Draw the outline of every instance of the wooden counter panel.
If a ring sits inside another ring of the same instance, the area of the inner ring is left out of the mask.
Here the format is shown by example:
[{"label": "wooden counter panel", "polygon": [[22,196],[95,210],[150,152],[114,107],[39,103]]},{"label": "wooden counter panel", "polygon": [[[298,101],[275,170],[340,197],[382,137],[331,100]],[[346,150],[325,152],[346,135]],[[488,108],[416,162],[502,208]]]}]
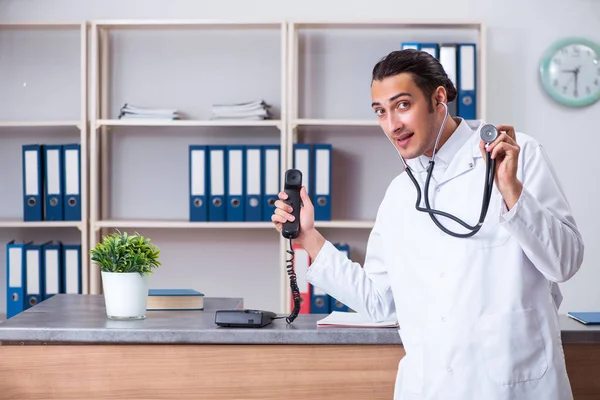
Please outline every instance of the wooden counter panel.
[{"label": "wooden counter panel", "polygon": [[[210,399],[315,399],[320,398],[349,400],[356,399],[392,399],[394,382],[399,361],[404,354],[401,346],[392,345],[147,345],[26,345],[22,346],[0,346],[0,398],[5,399],[31,400],[36,399]],[[600,344],[564,344],[567,366],[575,400],[600,400]]]},{"label": "wooden counter panel", "polygon": [[0,346],[0,391],[3,399],[149,399],[312,399],[316,398],[339,399],[391,399],[398,362],[403,355],[402,346],[257,345],[104,345],[50,346],[26,345],[22,346]]},{"label": "wooden counter panel", "polygon": [[575,400],[600,400],[600,344],[573,344],[563,344],[568,373],[572,388]]}]

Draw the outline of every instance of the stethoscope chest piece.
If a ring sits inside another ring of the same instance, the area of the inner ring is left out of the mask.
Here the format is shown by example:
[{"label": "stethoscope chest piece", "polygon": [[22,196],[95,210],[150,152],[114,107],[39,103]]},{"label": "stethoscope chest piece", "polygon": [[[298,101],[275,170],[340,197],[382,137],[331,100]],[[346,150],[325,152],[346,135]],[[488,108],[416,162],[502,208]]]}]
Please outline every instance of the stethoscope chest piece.
[{"label": "stethoscope chest piece", "polygon": [[483,141],[487,143],[491,143],[495,141],[498,137],[498,131],[496,127],[494,125],[490,124],[485,124],[480,130],[480,136]]}]

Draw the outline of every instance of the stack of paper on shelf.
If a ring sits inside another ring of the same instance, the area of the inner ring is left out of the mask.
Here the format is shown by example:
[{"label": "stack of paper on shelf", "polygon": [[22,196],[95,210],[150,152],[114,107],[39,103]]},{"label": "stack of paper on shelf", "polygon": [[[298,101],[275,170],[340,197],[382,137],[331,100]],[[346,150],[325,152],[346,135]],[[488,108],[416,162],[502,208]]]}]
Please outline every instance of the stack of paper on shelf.
[{"label": "stack of paper on shelf", "polygon": [[204,305],[203,303],[204,297],[203,293],[193,289],[149,289],[147,303],[147,310],[152,310],[156,311],[161,310],[204,310]]},{"label": "stack of paper on shelf", "polygon": [[243,119],[258,120],[269,119],[270,115],[269,111],[270,105],[266,104],[263,100],[248,101],[250,102],[223,104],[213,104],[212,109],[212,119]]},{"label": "stack of paper on shelf", "polygon": [[120,109],[119,119],[161,119],[172,120],[179,119],[178,112],[176,109],[167,109],[151,108],[135,106],[127,103]]},{"label": "stack of paper on shelf", "polygon": [[318,327],[356,327],[379,328],[395,328],[399,326],[397,320],[393,319],[382,321],[373,321],[356,312],[346,312],[334,311],[326,317],[316,322]]}]

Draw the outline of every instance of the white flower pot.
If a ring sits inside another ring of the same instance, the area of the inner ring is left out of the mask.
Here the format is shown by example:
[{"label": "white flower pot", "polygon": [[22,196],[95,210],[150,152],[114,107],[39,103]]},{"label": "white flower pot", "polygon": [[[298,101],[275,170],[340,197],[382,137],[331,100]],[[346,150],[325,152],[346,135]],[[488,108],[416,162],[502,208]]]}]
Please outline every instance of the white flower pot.
[{"label": "white flower pot", "polygon": [[111,319],[144,319],[146,315],[148,292],[148,275],[143,276],[138,273],[122,273],[106,272],[102,271],[102,281],[107,317]]}]

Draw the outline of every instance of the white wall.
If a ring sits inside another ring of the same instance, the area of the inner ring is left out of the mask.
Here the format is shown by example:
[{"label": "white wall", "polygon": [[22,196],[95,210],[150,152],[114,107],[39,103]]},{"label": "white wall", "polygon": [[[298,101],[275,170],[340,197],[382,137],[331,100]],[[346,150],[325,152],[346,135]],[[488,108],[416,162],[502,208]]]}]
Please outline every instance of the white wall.
[{"label": "white wall", "polygon": [[[595,172],[593,152],[598,146],[596,121],[600,112],[600,104],[581,110],[566,109],[549,100],[541,90],[538,77],[539,60],[543,50],[555,40],[564,36],[577,35],[600,41],[600,0],[573,0],[568,2],[530,1],[470,1],[466,0],[452,1],[406,2],[383,0],[377,2],[352,0],[338,1],[307,0],[299,2],[263,1],[234,1],[200,2],[189,0],[172,0],[168,2],[157,0],[119,1],[114,0],[94,1],[68,0],[0,0],[0,20],[74,20],[116,18],[168,18],[273,19],[422,19],[443,20],[464,19],[485,21],[488,28],[488,69],[487,96],[489,122],[513,124],[516,128],[537,138],[545,145],[569,199],[586,244],[585,260],[581,271],[570,281],[562,285],[565,298],[562,311],[577,309],[600,309],[600,292],[597,288],[600,283],[600,250],[598,246],[600,217],[596,210],[596,196],[600,187]],[[0,93],[0,108],[7,107],[7,101]],[[380,186],[384,186],[391,173],[386,173]]]}]

